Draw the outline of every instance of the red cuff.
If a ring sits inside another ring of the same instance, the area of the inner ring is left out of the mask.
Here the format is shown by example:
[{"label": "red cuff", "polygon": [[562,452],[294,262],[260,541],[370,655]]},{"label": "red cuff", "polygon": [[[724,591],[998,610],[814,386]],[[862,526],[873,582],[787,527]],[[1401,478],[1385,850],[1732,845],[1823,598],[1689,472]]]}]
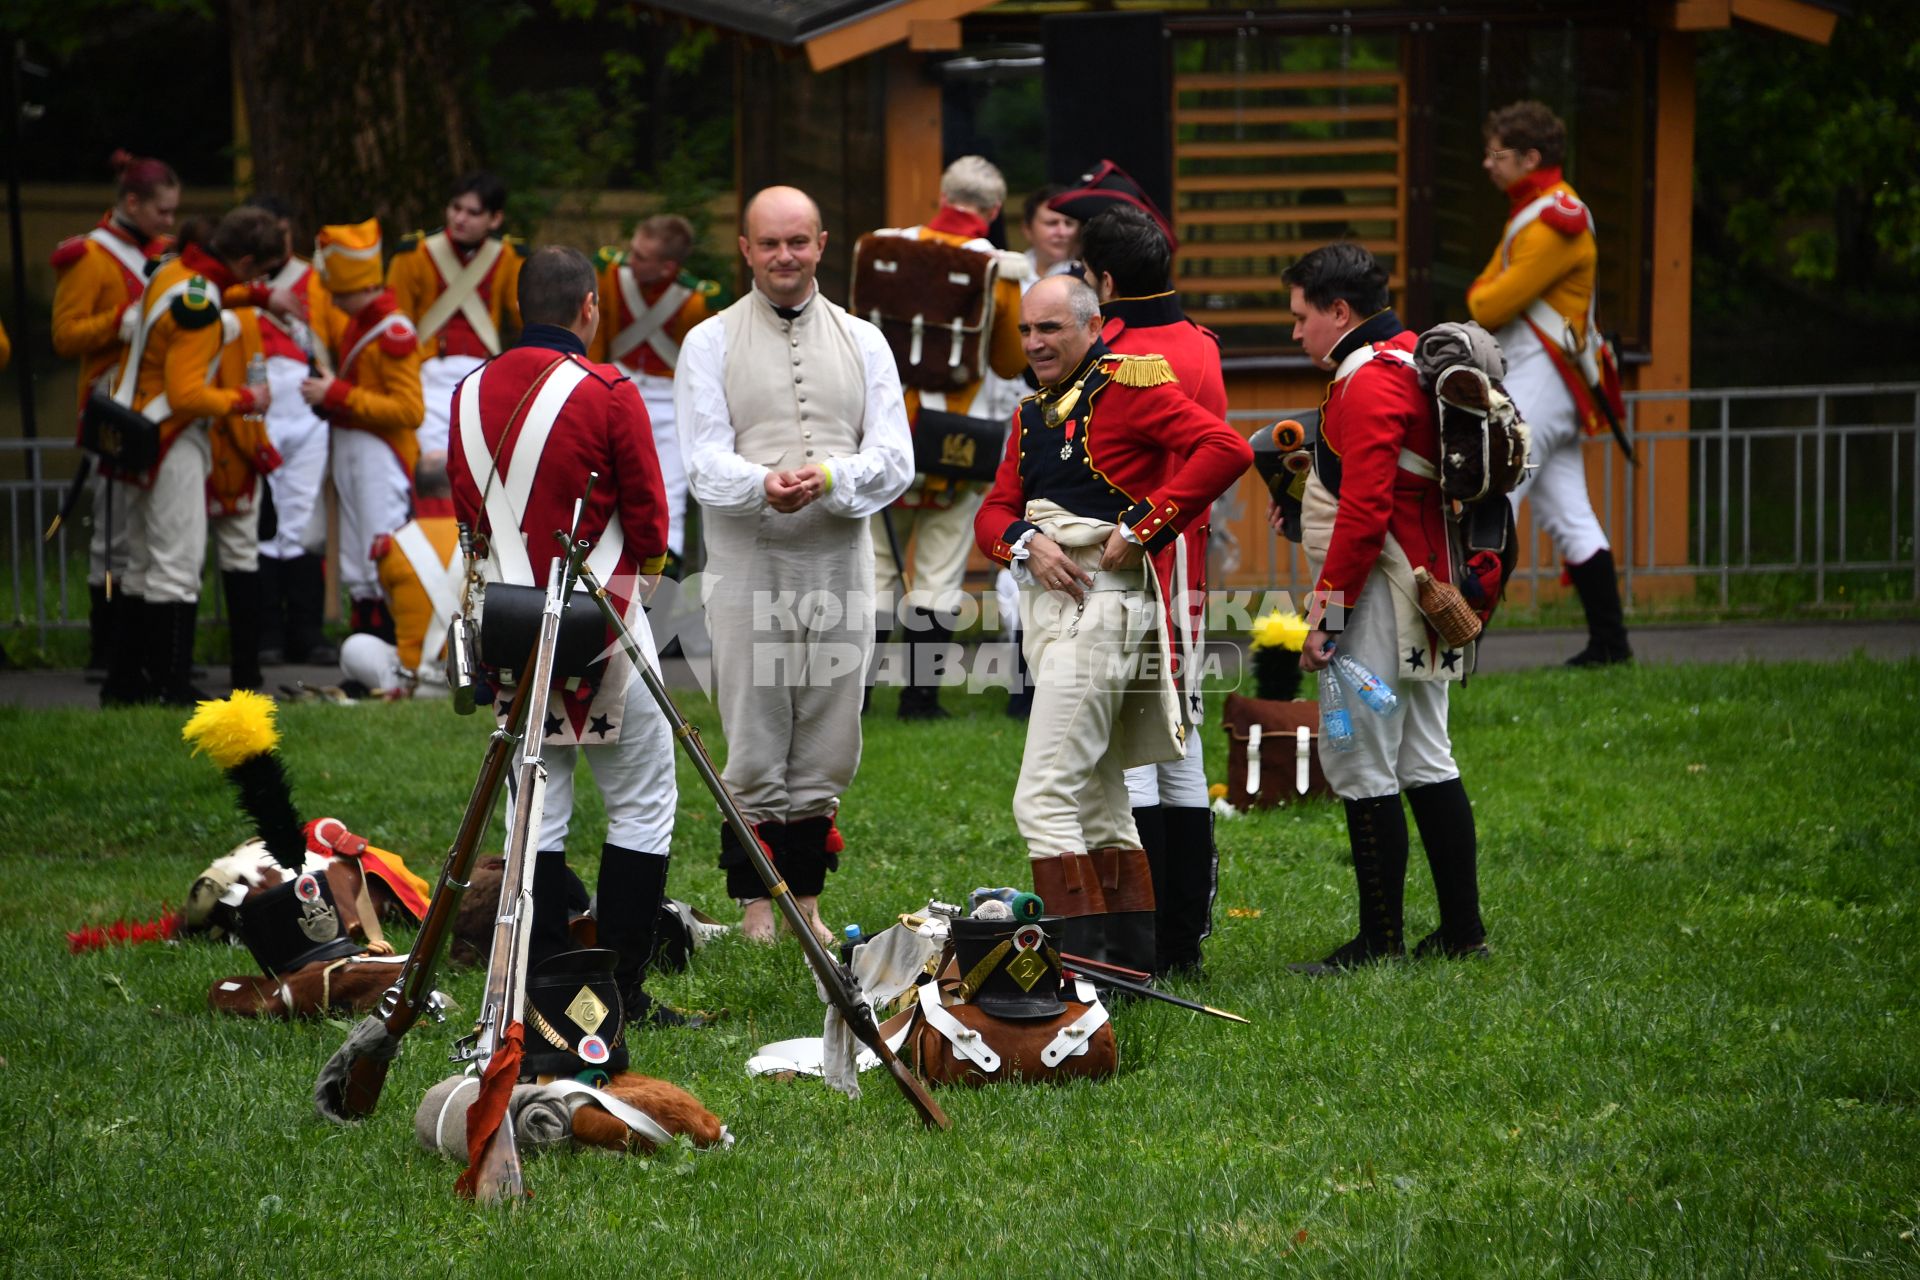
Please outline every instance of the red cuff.
[{"label": "red cuff", "polygon": [[256,399],[254,390],[252,386],[243,386],[236,389],[236,399],[231,413],[242,415],[249,415],[256,411]]},{"label": "red cuff", "polygon": [[272,289],[270,285],[264,282],[255,281],[249,284],[248,288],[250,304],[256,307],[266,308],[271,297]]},{"label": "red cuff", "polygon": [[348,399],[353,385],[336,376],[330,382],[321,402],[321,407],[334,412],[345,412]]}]

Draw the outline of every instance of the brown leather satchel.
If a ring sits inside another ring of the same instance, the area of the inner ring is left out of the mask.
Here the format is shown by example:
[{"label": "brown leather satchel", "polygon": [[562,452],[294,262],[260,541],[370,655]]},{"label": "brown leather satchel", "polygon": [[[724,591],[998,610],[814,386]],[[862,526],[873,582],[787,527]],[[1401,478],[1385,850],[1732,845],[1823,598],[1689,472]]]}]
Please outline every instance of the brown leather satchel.
[{"label": "brown leather satchel", "polygon": [[[989,1049],[998,1062],[991,1072],[976,1060],[966,1057],[921,1011],[904,1046],[908,1060],[930,1085],[981,1085],[998,1082],[1055,1083],[1073,1079],[1101,1079],[1112,1075],[1117,1067],[1117,1045],[1110,1022],[1102,1021],[1083,1036],[1064,1034],[1090,1012],[1090,1004],[1066,997],[1074,995],[1071,983],[1062,991],[1064,1011],[1051,1017],[1032,1019],[999,1018],[970,1003],[944,1006],[944,1011]],[[1079,1050],[1062,1055],[1047,1052],[1059,1040]]]},{"label": "brown leather satchel", "polygon": [[[1267,808],[1293,803],[1311,797],[1329,797],[1333,794],[1321,768],[1319,752],[1319,708],[1317,702],[1255,699],[1229,693],[1223,704],[1220,721],[1228,736],[1228,800],[1236,809]],[[1303,795],[1296,788],[1298,756],[1297,731],[1304,726],[1310,731],[1308,788]],[[1250,748],[1256,726],[1259,730],[1258,771],[1250,787]]]}]

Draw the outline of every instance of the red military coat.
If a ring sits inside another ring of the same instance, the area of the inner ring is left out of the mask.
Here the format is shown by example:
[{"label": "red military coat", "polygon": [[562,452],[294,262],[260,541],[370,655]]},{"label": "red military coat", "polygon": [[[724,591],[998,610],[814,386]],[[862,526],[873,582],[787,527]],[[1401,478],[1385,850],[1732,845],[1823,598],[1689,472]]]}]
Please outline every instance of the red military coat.
[{"label": "red military coat", "polygon": [[[657,574],[664,565],[667,546],[667,504],[647,412],[635,387],[614,366],[587,362],[584,344],[569,332],[550,325],[528,326],[521,343],[474,371],[455,392],[447,469],[458,519],[489,538],[518,537],[525,548],[534,585],[544,587],[560,545],[553,531],[573,528],[573,504],[585,494],[590,471],[599,474],[575,534],[599,548],[616,524],[624,541],[616,563],[601,573],[616,609],[632,618],[639,574]],[[564,361],[572,361],[587,373],[556,419],[539,458],[517,531],[494,530],[484,514],[482,493],[492,456],[499,473],[492,481],[497,490],[514,471],[516,451],[529,407],[539,398],[528,389]],[[610,739],[604,730],[595,736],[596,715],[609,709],[579,693],[566,697],[564,724],[549,720],[549,741],[594,743]],[[468,442],[464,418],[470,392],[478,387],[479,457]]]},{"label": "red military coat", "polygon": [[[1174,291],[1148,297],[1113,299],[1103,305],[1102,341],[1117,354],[1162,355],[1172,368],[1182,389],[1202,407],[1223,420],[1228,413],[1218,336],[1187,318]],[[1182,609],[1189,645],[1197,646],[1204,639],[1210,521],[1205,514],[1184,534],[1186,600]],[[1170,548],[1156,558],[1156,570],[1170,594],[1176,585],[1174,549]],[[1176,671],[1183,665],[1183,646],[1175,642],[1172,651]]]},{"label": "red military coat", "polygon": [[[1078,515],[1120,523],[1154,554],[1168,548],[1252,462],[1251,447],[1223,419],[1193,401],[1172,376],[1154,376],[1154,362],[1112,354],[1098,341],[1080,366],[1060,383],[1022,401],[993,486],[975,519],[976,543],[997,563],[1008,564],[1014,544],[1033,526],[1025,517],[1026,502],[1043,497]],[[1078,384],[1081,393],[1056,426],[1047,424],[1044,412]]]},{"label": "red military coat", "polygon": [[1415,369],[1384,350],[1412,353],[1418,335],[1403,329],[1390,311],[1353,330],[1333,350],[1337,371],[1321,410],[1322,453],[1315,460],[1323,483],[1337,494],[1338,508],[1310,619],[1317,624],[1327,599],[1321,593],[1337,593],[1349,608],[1357,601],[1390,531],[1415,567],[1425,566],[1439,581],[1452,582],[1443,499],[1436,480],[1415,475],[1399,465],[1403,447],[1437,467],[1439,449],[1437,419],[1431,395],[1422,389]]}]

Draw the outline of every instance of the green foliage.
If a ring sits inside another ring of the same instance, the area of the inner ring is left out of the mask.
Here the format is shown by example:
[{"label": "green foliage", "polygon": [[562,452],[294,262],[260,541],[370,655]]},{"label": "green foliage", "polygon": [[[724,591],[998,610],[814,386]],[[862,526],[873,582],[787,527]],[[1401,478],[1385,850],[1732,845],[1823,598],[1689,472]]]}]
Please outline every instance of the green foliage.
[{"label": "green foliage", "polygon": [[[0,1080],[0,1258],[18,1275],[416,1274],[649,1274],[1171,1275],[1440,1276],[1910,1276],[1920,1269],[1920,1057],[1912,1031],[1920,980],[1913,884],[1920,838],[1920,664],[1644,668],[1481,677],[1454,695],[1453,738],[1476,809],[1491,960],[1395,965],[1321,983],[1292,978],[1281,964],[1328,950],[1351,932],[1353,888],[1340,810],[1327,804],[1220,821],[1221,890],[1206,982],[1176,989],[1255,1019],[1241,1028],[1146,1004],[1118,1012],[1122,1074],[1103,1085],[945,1091],[952,1132],[925,1134],[882,1078],[849,1103],[815,1083],[749,1079],[741,1065],[760,1043],[819,1032],[822,1013],[791,942],[765,951],[723,938],[655,990],[678,1003],[732,1011],[714,1030],[635,1034],[636,1068],[690,1087],[740,1135],[732,1152],[626,1159],[576,1152],[529,1161],[534,1200],[509,1215],[457,1202],[451,1165],[418,1150],[410,1117],[481,992],[472,970],[442,980],[460,1009],[410,1036],[375,1117],[349,1130],[315,1120],[307,1090],[346,1024],[256,1024],[214,1018],[203,1002],[212,981],[250,968],[245,952],[191,943],[65,955],[61,929],[154,912],[246,831],[218,774],[180,745],[178,712],[0,711],[13,765],[0,779],[0,840],[17,871],[0,903]],[[1023,735],[992,695],[950,699],[960,716],[938,726],[900,724],[882,692],[842,818],[849,850],[825,897],[828,919],[880,927],[897,911],[1026,875],[1008,807]],[[283,749],[304,811],[335,813],[431,875],[470,784],[487,726],[425,705],[285,708]],[[714,806],[683,762],[672,888],[725,917]],[[583,777],[575,860],[590,881],[602,815]],[[1416,851],[1407,895],[1410,932],[1430,927],[1435,907]],[[686,707],[723,756],[711,706],[690,696]]]},{"label": "green foliage", "polygon": [[1726,235],[1743,266],[1776,270],[1808,284],[1863,288],[1885,279],[1920,280],[1920,8],[1900,0],[1864,0],[1841,17],[1829,48],[1742,26],[1701,37],[1698,43],[1698,197],[1712,232]]}]

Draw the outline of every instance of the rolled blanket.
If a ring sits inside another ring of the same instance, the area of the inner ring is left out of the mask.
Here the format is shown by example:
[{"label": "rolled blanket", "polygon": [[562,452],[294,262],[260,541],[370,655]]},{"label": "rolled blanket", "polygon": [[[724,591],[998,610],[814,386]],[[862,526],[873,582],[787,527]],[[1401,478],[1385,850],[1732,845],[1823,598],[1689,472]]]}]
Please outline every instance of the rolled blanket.
[{"label": "rolled blanket", "polygon": [[[439,1082],[427,1092],[415,1114],[415,1133],[423,1148],[465,1164],[467,1157],[466,1114],[479,1089],[478,1076],[454,1076]],[[536,1084],[516,1085],[509,1105],[517,1141],[523,1151],[543,1149],[568,1143],[572,1136],[571,1114],[566,1098],[550,1087]]]},{"label": "rolled blanket", "polygon": [[1467,364],[1478,368],[1489,377],[1498,380],[1505,377],[1504,357],[1496,337],[1474,322],[1447,322],[1435,326],[1421,335],[1416,346],[1415,363],[1423,384],[1430,388],[1442,372],[1455,365]]}]

